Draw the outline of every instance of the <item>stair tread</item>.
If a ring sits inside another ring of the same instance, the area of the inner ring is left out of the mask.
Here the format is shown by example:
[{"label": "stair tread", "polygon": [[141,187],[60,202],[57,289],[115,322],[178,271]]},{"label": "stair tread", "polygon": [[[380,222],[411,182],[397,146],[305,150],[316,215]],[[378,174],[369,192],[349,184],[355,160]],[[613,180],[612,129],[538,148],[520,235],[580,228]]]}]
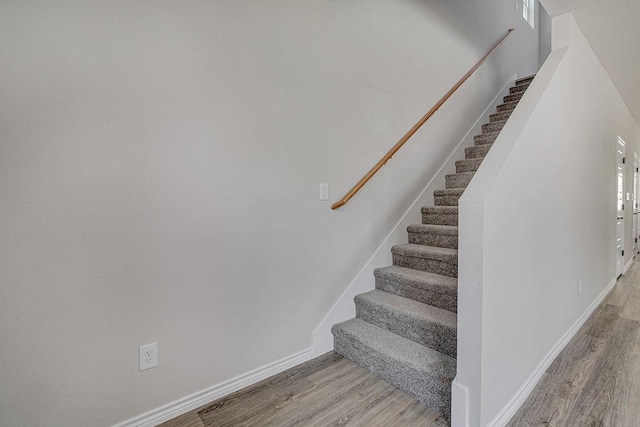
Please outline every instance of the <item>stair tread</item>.
[{"label": "stair tread", "polygon": [[471,176],[475,174],[475,172],[462,172],[460,173],[448,174],[445,176],[453,176],[457,175],[462,176]]},{"label": "stair tread", "polygon": [[[468,164],[473,164],[478,163],[478,164],[482,163],[482,159],[480,158],[473,158],[471,159],[465,159],[457,160],[456,163],[457,164],[463,165]],[[453,189],[448,189],[451,190]]]},{"label": "stair tread", "polygon": [[379,268],[374,271],[375,278],[393,278],[405,284],[414,284],[421,287],[437,285],[449,288],[453,288],[457,289],[458,280],[452,277],[429,272],[393,265],[387,267]]},{"label": "stair tread", "polygon": [[425,323],[437,323],[451,329],[457,329],[457,314],[453,312],[449,311],[410,299],[380,290],[376,289],[356,296],[356,300],[364,301],[382,308],[389,312],[393,312],[400,316],[407,316]]},{"label": "stair tread", "polygon": [[422,213],[449,214],[453,215],[453,214],[457,215],[458,213],[458,207],[456,206],[430,206],[428,207],[422,207],[421,210]]},{"label": "stair tread", "polygon": [[518,104],[519,100],[518,101],[514,101],[508,102],[501,104],[496,107],[497,109],[503,107],[506,109],[503,111],[499,111],[498,109],[498,112],[504,112],[514,110],[517,104]]},{"label": "stair tread", "polygon": [[491,131],[493,132],[488,132],[477,135],[475,135],[479,137],[482,136],[488,137],[492,136],[496,136],[500,134],[502,132],[500,131]]},{"label": "stair tread", "polygon": [[[479,168],[484,158],[472,158],[470,159],[457,160],[455,163],[456,171],[463,171],[476,172]],[[449,189],[452,190],[461,190],[459,189]]]},{"label": "stair tread", "polygon": [[503,102],[507,102],[518,101],[525,95],[523,94],[527,91],[523,91],[519,92],[507,95],[503,97]]},{"label": "stair tread", "polygon": [[518,86],[525,84],[535,78],[536,74],[534,74],[532,75],[518,79],[515,81],[515,85]]},{"label": "stair tread", "polygon": [[411,233],[435,232],[439,234],[454,235],[458,235],[458,226],[445,225],[425,224],[412,224],[407,227],[407,231]]},{"label": "stair tread", "polygon": [[474,146],[481,146],[489,144],[492,144],[497,139],[499,134],[500,134],[502,129],[498,131],[496,131],[488,132],[477,135],[474,136]]},{"label": "stair tread", "polygon": [[457,305],[458,283],[456,278],[439,274],[396,265],[380,268],[374,270],[375,282],[375,288],[387,292],[448,310],[452,312],[457,312]]},{"label": "stair tread", "polygon": [[530,83],[524,83],[524,84],[513,86],[509,89],[510,94],[513,94],[523,92],[527,90],[530,85]]},{"label": "stair tread", "polygon": [[464,189],[458,188],[451,188],[449,189],[439,189],[434,191],[434,196],[454,196],[461,195],[464,191]]},{"label": "stair tread", "polygon": [[350,338],[359,342],[365,347],[384,354],[386,358],[413,369],[444,381],[452,381],[456,373],[456,359],[400,336],[377,326],[368,323],[358,318],[355,318],[335,325],[332,329],[334,333],[342,333]]},{"label": "stair tread", "polygon": [[501,113],[496,113],[489,115],[490,123],[496,123],[503,120],[504,117],[505,122],[510,117],[511,113],[512,112],[499,112]]},{"label": "stair tread", "polygon": [[421,258],[436,259],[440,260],[443,259],[448,261],[453,257],[457,263],[457,257],[458,251],[457,249],[445,248],[430,246],[407,243],[393,246],[391,250],[393,254],[404,256],[417,257]]}]

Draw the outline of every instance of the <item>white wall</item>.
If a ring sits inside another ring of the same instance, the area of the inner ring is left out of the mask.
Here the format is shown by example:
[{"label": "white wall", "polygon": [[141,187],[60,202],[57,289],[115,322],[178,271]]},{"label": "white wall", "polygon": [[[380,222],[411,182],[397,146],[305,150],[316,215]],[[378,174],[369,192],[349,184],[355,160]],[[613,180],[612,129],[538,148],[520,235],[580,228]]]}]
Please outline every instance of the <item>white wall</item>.
[{"label": "white wall", "polygon": [[539,4],[539,11],[537,23],[539,27],[539,62],[541,67],[547,58],[551,51],[552,20],[550,16],[546,11],[543,6],[544,5]]},{"label": "white wall", "polygon": [[[545,369],[594,307],[615,282],[615,154],[617,137],[622,136],[627,142],[627,155],[630,159],[640,146],[640,129],[571,16],[565,15],[554,19],[554,50],[534,81],[461,200],[458,373],[454,394],[456,416],[453,425],[464,425],[462,396],[468,391],[468,426],[503,425],[522,402]],[[626,216],[626,263],[631,257],[631,215]],[[627,188],[631,190],[633,162],[627,162]],[[579,280],[584,280],[584,291],[579,293]]]},{"label": "white wall", "polygon": [[[119,422],[311,347],[311,332],[489,102],[507,76],[535,71],[538,35],[514,12],[511,1],[493,0],[482,7],[459,0],[446,5],[414,0],[292,1],[153,1],[7,0],[0,3],[0,175],[2,210],[0,217],[0,420],[8,425],[105,425]],[[329,182],[332,201],[338,198],[512,25],[519,30],[497,58],[439,113],[347,207],[332,213],[327,202],[318,202],[318,183]],[[137,345],[159,341],[160,367],[138,373]]]}]

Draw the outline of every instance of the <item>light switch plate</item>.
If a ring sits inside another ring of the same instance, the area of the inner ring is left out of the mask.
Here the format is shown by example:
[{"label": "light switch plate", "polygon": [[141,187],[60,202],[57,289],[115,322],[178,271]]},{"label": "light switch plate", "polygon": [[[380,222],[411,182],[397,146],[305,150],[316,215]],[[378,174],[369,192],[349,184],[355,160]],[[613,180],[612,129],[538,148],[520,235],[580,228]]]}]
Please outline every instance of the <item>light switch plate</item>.
[{"label": "light switch plate", "polygon": [[328,192],[329,192],[328,184],[326,183],[320,183],[320,200],[323,201],[327,201],[329,196]]}]

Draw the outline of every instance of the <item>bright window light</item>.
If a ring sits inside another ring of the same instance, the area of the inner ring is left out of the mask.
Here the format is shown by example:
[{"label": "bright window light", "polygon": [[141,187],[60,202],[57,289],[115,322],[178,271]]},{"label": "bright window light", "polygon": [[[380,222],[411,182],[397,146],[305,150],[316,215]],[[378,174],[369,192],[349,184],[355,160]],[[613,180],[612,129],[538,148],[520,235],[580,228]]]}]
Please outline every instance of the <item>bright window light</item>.
[{"label": "bright window light", "polygon": [[534,1],[536,0],[522,0],[522,15],[525,20],[529,23],[532,28],[534,28],[534,12],[535,10],[534,5]]}]

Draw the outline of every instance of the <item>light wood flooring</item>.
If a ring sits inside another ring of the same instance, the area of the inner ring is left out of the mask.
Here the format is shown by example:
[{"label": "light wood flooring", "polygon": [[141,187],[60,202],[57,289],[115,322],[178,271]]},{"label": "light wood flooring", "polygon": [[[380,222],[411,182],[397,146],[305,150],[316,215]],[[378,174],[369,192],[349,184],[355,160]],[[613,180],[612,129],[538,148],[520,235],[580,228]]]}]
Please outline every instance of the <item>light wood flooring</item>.
[{"label": "light wood flooring", "polygon": [[535,426],[595,426],[628,427],[640,426],[640,261],[636,260],[626,275],[621,277],[613,290],[552,364],[527,400],[509,423],[508,427]]},{"label": "light wood flooring", "polygon": [[[550,367],[527,400],[509,423],[509,427],[536,426],[598,426],[627,427],[640,426],[640,261],[636,261],[628,273],[622,277],[607,299],[602,303]],[[163,424],[162,427],[261,426],[447,426],[448,422],[404,393],[391,386],[350,361],[332,352],[270,378]]]},{"label": "light wood flooring", "polygon": [[410,396],[376,377],[364,369],[334,352],[326,354],[186,414],[160,425],[164,427],[257,426],[368,426],[447,426],[447,422],[443,417],[425,407]]}]

